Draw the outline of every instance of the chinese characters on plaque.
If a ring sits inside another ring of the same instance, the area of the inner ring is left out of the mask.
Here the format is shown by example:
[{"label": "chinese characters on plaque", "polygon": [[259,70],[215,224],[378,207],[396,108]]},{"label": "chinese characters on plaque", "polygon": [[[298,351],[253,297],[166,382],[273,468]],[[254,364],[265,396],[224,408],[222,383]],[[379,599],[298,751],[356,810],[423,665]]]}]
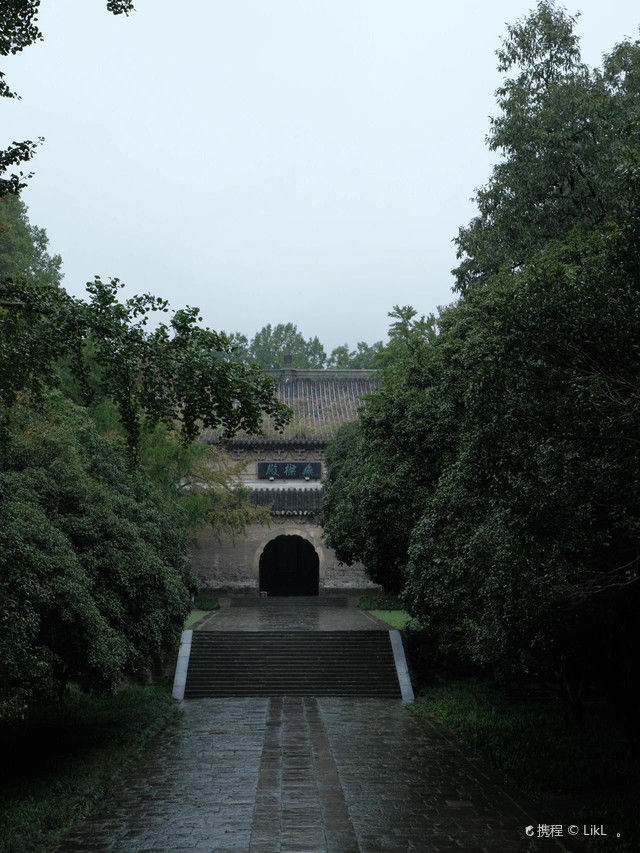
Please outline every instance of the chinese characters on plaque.
[{"label": "chinese characters on plaque", "polygon": [[321,479],[321,462],[258,462],[258,479]]}]

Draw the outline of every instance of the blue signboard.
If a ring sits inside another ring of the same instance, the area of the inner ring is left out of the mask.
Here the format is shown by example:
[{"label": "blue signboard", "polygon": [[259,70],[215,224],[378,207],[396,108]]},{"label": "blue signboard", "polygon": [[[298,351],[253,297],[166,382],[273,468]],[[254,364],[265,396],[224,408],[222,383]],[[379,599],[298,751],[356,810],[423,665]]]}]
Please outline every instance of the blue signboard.
[{"label": "blue signboard", "polygon": [[258,479],[301,479],[308,480],[321,478],[321,462],[258,462]]}]

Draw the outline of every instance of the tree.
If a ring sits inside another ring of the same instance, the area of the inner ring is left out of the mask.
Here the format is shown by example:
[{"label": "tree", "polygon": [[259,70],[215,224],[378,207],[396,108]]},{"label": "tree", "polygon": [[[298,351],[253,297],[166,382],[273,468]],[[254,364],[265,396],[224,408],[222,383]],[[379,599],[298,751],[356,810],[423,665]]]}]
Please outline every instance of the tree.
[{"label": "tree", "polygon": [[327,543],[335,550],[339,559],[347,563],[362,562],[371,578],[393,592],[399,592],[404,586],[404,571],[411,532],[422,511],[424,501],[437,473],[439,461],[450,433],[446,420],[440,419],[445,412],[440,400],[432,401],[435,351],[421,319],[413,329],[412,318],[417,314],[409,305],[401,310],[396,306],[389,316],[402,326],[402,335],[392,326],[389,345],[380,352],[377,360],[386,364],[379,389],[368,397],[361,408],[359,421],[342,428],[327,450],[327,479],[324,490],[322,519]]},{"label": "tree", "polygon": [[[247,463],[234,463],[222,447],[199,442],[183,443],[161,423],[152,431],[147,431],[143,438],[140,454],[140,468],[167,501],[177,501],[184,516],[186,529],[191,536],[206,527],[219,539],[232,539],[243,534],[249,524],[268,524],[270,517],[269,507],[258,507],[251,502],[249,490],[239,484],[240,476]],[[99,421],[104,422],[105,409],[113,409],[113,404],[107,402],[100,407]]]},{"label": "tree", "polygon": [[[41,0],[0,0],[0,56],[16,55],[26,47],[43,38],[37,24],[37,15]],[[15,172],[6,177],[8,170],[32,159],[38,143],[28,140],[20,142],[13,141],[9,147],[0,151],[0,198],[10,194],[18,194],[25,185],[30,174],[25,175],[22,171]],[[127,14],[134,9],[132,0],[107,0],[107,10],[116,15]],[[6,82],[4,73],[0,71],[0,97],[13,98],[18,97]]]},{"label": "tree", "polygon": [[[61,694],[70,679],[86,689],[112,690],[125,674],[137,673],[159,653],[173,650],[196,586],[186,555],[187,530],[206,523],[219,533],[232,534],[265,512],[250,506],[244,491],[228,486],[234,471],[215,451],[192,442],[203,426],[229,437],[238,430],[259,431],[263,415],[270,415],[277,427],[285,424],[291,413],[275,399],[273,381],[237,357],[236,342],[201,325],[198,309],[186,307],[149,332],[146,325],[152,312],[168,312],[167,302],[149,294],[118,301],[119,281],[88,283],[88,302],[72,298],[59,285],[60,258],[48,256],[45,231],[29,226],[24,205],[14,197],[25,184],[22,172],[0,178],[0,202],[5,226],[0,228],[0,658],[0,719],[18,719],[42,696]],[[16,53],[42,36],[35,23],[39,0],[0,1],[0,54]],[[27,140],[0,153],[0,176],[33,156],[35,146]],[[132,10],[131,0],[108,0],[107,9],[116,15]],[[52,390],[62,384],[94,414]],[[105,437],[96,426],[102,417],[114,426]],[[15,97],[0,75],[0,96]]]},{"label": "tree", "polygon": [[[330,542],[343,559],[361,559],[381,580],[389,570],[395,583],[403,582],[406,605],[442,647],[455,647],[459,653],[504,680],[559,677],[573,714],[579,710],[580,687],[587,679],[605,695],[618,698],[631,719],[639,704],[637,614],[640,608],[640,506],[637,492],[640,464],[637,419],[640,402],[640,253],[638,249],[640,137],[630,98],[640,64],[640,44],[623,43],[604,59],[602,74],[579,67],[571,20],[544,2],[528,20],[512,29],[503,60],[506,70],[514,58],[530,61],[520,77],[503,88],[511,111],[504,127],[515,133],[504,165],[480,202],[480,214],[461,235],[469,251],[459,270],[460,301],[442,311],[426,338],[411,333],[414,309],[394,308],[394,351],[379,389],[367,399],[352,437],[342,434],[330,454],[325,518]],[[585,171],[571,138],[582,139],[570,105],[583,105],[587,140],[590,115],[605,117],[608,131],[597,129],[595,146],[584,143]],[[567,183],[556,198],[546,194],[555,156]],[[527,147],[527,128],[532,127],[533,154]]]},{"label": "tree", "polygon": [[357,343],[356,349],[350,351],[347,343],[335,348],[328,358],[322,344],[316,335],[305,340],[294,323],[274,325],[268,324],[255,334],[251,340],[239,333],[227,334],[235,358],[258,364],[264,369],[282,368],[286,357],[291,356],[292,366],[298,369],[321,369],[325,367],[332,369],[371,369],[378,366],[378,357],[384,348],[381,340],[370,345],[363,341]]},{"label": "tree", "polygon": [[587,671],[597,683],[610,678],[620,687],[638,645],[630,639],[640,596],[640,511],[635,484],[640,473],[640,454],[634,428],[640,397],[638,262],[626,251],[624,231],[605,230],[551,245],[521,272],[492,278],[489,287],[473,292],[442,318],[439,345],[448,351],[446,358],[461,367],[457,390],[441,382],[440,393],[457,397],[456,450],[426,501],[423,516],[413,531],[405,595],[409,607],[428,627],[444,636],[461,632],[468,655],[506,679],[533,673],[561,673],[567,682]]},{"label": "tree", "polygon": [[47,395],[38,410],[19,401],[8,414],[8,439],[3,443],[0,482],[0,719],[19,719],[38,698],[61,692],[70,679],[87,689],[113,690],[125,673],[136,673],[162,651],[173,650],[196,586],[185,553],[185,513],[178,501],[165,498],[143,474],[128,472],[124,444],[101,437],[87,413],[59,395]]},{"label": "tree", "polygon": [[[166,302],[148,294],[118,302],[119,283],[96,280],[88,286],[89,302],[72,298],[60,287],[8,279],[0,285],[0,573],[0,717],[19,718],[40,696],[61,693],[69,680],[91,690],[112,690],[124,674],[138,672],[159,654],[173,649],[196,586],[186,555],[186,532],[207,524],[219,535],[232,535],[265,513],[250,506],[246,494],[228,483],[236,471],[215,450],[192,442],[203,424],[230,436],[237,429],[257,430],[265,413],[282,426],[290,412],[274,398],[274,383],[256,367],[230,360],[232,347],[225,336],[199,326],[198,309],[181,309],[150,332],[145,327],[151,311],[168,311]],[[76,399],[90,405],[92,413],[51,390],[72,376]],[[110,425],[104,437],[96,427]]]},{"label": "tree", "polygon": [[62,278],[61,268],[62,260],[60,255],[51,256],[48,251],[48,239],[45,229],[31,225],[28,219],[26,206],[17,196],[7,195],[0,198],[0,280],[10,277],[22,277],[32,284],[41,285],[59,286]]},{"label": "tree", "polygon": [[269,323],[255,334],[249,346],[248,355],[249,361],[256,364],[264,369],[279,368],[283,366],[285,355],[291,355],[293,368],[322,368],[326,361],[326,354],[322,345],[317,337],[310,338],[305,340],[295,324],[291,323],[284,324],[280,323],[273,327]]},{"label": "tree", "polygon": [[230,346],[230,360],[246,361],[246,362],[250,361],[249,354],[249,342],[247,336],[240,333],[234,332],[229,333],[223,332],[222,333],[228,339]]},{"label": "tree", "polygon": [[378,341],[370,345],[363,341],[357,343],[355,350],[350,351],[347,344],[336,347],[331,353],[326,364],[328,368],[372,369],[377,366],[377,358],[383,347],[382,341]]},{"label": "tree", "polygon": [[484,284],[502,268],[517,270],[551,239],[562,239],[576,228],[586,232],[629,210],[629,205],[634,203],[622,166],[638,143],[637,94],[640,77],[640,53],[637,42],[618,45],[604,61],[602,70],[592,70],[582,63],[573,18],[547,0],[541,0],[534,12],[508,29],[508,35],[498,52],[499,70],[513,73],[496,92],[501,113],[492,120],[488,147],[502,154],[502,159],[494,168],[489,182],[477,192],[478,215],[465,227],[460,228],[457,240],[459,265],[454,271],[460,293]]},{"label": "tree", "polygon": [[263,415],[271,415],[277,428],[283,426],[290,416],[289,409],[275,399],[273,380],[263,375],[257,367],[227,359],[232,350],[227,337],[199,325],[199,309],[188,308],[175,311],[169,324],[161,323],[151,332],[145,328],[151,312],[168,312],[167,302],[147,293],[119,303],[117,295],[121,285],[117,279],[106,283],[97,278],[86,286],[90,299],[88,303],[72,298],[61,289],[10,282],[0,283],[0,303],[9,307],[0,318],[0,392],[5,406],[12,405],[21,391],[39,395],[58,381],[58,360],[67,355],[81,384],[86,380],[85,345],[90,344],[99,365],[97,380],[102,392],[116,403],[127,439],[132,465],[137,457],[143,427],[154,427],[158,422],[177,429],[186,443],[196,438],[202,428],[219,429],[226,438],[240,430],[259,431]]},{"label": "tree", "polygon": [[393,369],[394,364],[402,368],[406,355],[412,348],[424,343],[431,344],[436,340],[437,328],[435,315],[429,314],[426,318],[422,314],[419,318],[416,309],[410,305],[404,306],[394,305],[392,310],[386,315],[393,321],[389,328],[389,340],[376,356],[376,366],[387,371]]}]

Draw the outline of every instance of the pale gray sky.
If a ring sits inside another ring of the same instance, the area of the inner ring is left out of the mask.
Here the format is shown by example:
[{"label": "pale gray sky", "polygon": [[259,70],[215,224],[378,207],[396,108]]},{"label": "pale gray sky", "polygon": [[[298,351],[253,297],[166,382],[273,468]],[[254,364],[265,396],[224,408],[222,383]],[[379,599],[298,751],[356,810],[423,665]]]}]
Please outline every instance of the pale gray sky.
[{"label": "pale gray sky", "polygon": [[[39,21],[46,40],[5,61],[8,83],[22,95],[22,101],[3,101],[2,146],[14,139],[47,137],[32,165],[36,174],[23,196],[33,223],[46,227],[53,250],[63,255],[66,289],[79,296],[94,274],[120,277],[129,295],[147,290],[169,299],[173,306],[200,305],[207,326],[252,334],[267,323],[294,321],[306,336],[317,334],[329,350],[340,343],[385,338],[392,304],[412,304],[423,314],[452,300],[450,268],[456,263],[452,238],[473,214],[472,191],[487,180],[492,160],[484,144],[499,78],[494,52],[505,27],[533,7],[533,0],[439,3],[422,0],[198,0],[138,0],[131,18],[109,16],[103,0],[43,0]],[[624,36],[637,37],[640,14],[637,0],[582,0],[579,10],[584,60],[594,65]]]}]

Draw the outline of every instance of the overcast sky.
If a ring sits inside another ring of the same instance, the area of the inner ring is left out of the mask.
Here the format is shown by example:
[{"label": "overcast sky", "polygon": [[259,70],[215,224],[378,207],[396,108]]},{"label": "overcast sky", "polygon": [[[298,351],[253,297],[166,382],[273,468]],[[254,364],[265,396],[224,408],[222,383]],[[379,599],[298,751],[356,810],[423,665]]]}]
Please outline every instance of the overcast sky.
[{"label": "overcast sky", "polygon": [[[533,0],[461,0],[445,3],[411,0],[140,0],[130,18],[109,16],[103,0],[43,0],[39,21],[45,40],[4,61],[8,83],[22,95],[22,101],[3,101],[2,146],[14,139],[47,137],[31,166],[36,173],[24,195],[32,223],[46,227],[52,250],[63,255],[64,287],[79,296],[93,275],[120,277],[130,295],[147,290],[169,299],[174,307],[198,304],[209,327],[252,334],[267,323],[294,321],[306,336],[317,334],[327,347],[385,338],[392,304],[411,304],[425,314],[450,301],[457,229],[473,216],[472,191],[487,180],[492,160],[485,143],[498,78],[495,53],[506,26],[532,8]],[[637,0],[582,0],[579,25],[584,59],[594,65],[624,36],[637,37],[640,12]]]}]

